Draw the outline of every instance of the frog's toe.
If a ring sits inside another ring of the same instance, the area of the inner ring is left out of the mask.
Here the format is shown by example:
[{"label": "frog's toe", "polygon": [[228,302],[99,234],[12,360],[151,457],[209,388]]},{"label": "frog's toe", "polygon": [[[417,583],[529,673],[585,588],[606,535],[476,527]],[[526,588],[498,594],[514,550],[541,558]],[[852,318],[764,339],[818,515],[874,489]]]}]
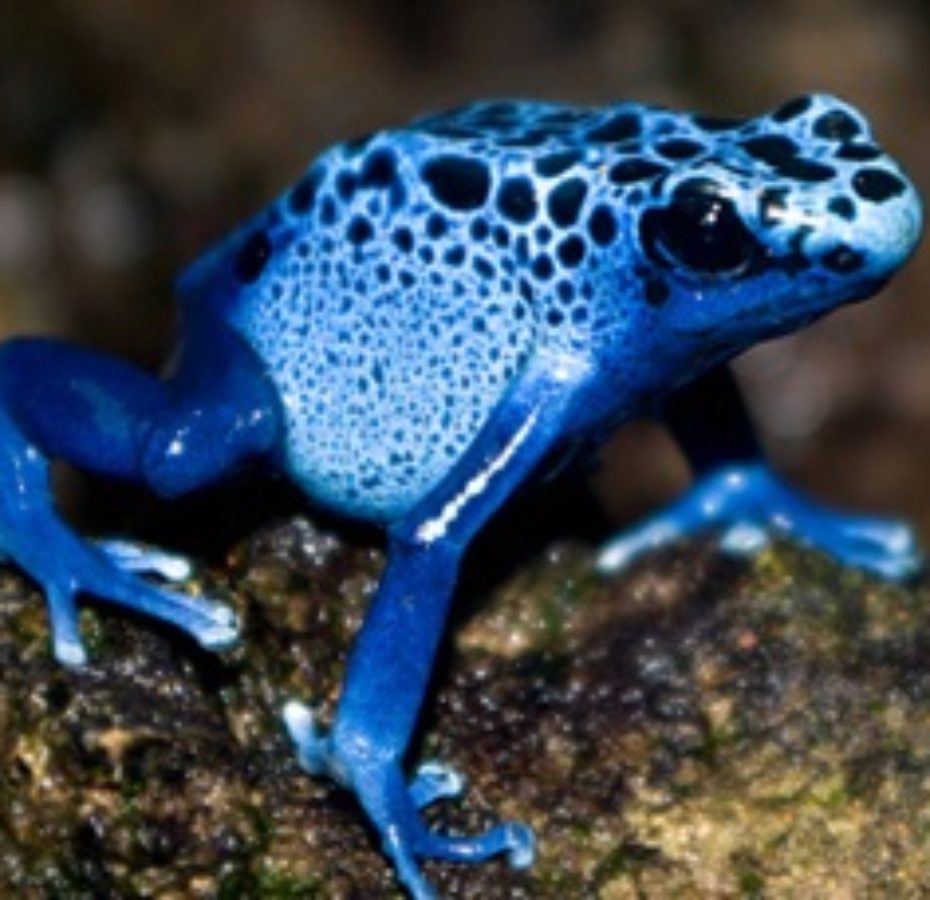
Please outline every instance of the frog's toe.
[{"label": "frog's toe", "polygon": [[318,728],[312,708],[294,699],[286,703],[281,712],[287,732],[297,751],[298,761],[303,769],[313,775],[328,774],[340,783],[344,782],[338,772],[334,771],[331,762],[330,740]]},{"label": "frog's toe", "polygon": [[801,495],[783,488],[781,497],[773,491],[761,515],[750,516],[732,525],[721,535],[720,547],[732,555],[751,556],[767,544],[771,534],[779,534],[826,553],[842,564],[865,571],[887,580],[904,580],[917,574],[924,563],[913,529],[898,521],[847,514],[810,502]]},{"label": "frog's toe", "polygon": [[416,849],[417,855],[426,858],[460,862],[480,862],[499,855],[506,855],[508,863],[514,869],[524,869],[532,865],[535,857],[535,837],[531,828],[519,822],[504,822],[479,835],[469,836],[449,836],[430,832],[421,837]]},{"label": "frog's toe", "polygon": [[636,559],[651,551],[674,542],[686,533],[674,517],[661,513],[641,524],[625,531],[606,542],[599,552],[596,563],[598,571],[605,575],[615,574],[630,564]]},{"label": "frog's toe", "polygon": [[[765,466],[727,466],[702,477],[676,500],[644,521],[610,540],[601,551],[597,563],[598,570],[604,574],[614,574],[645,553],[685,537],[713,530],[730,529],[734,526],[749,527],[768,525],[768,508],[771,495],[770,476]],[[758,541],[759,528],[753,532],[753,539]],[[743,530],[742,537],[747,540],[750,532]]]},{"label": "frog's toe", "polygon": [[235,613],[229,607],[144,582],[111,565],[108,559],[83,552],[74,554],[64,572],[57,567],[35,576],[43,588],[49,609],[53,651],[57,660],[65,665],[78,666],[86,663],[87,653],[80,635],[76,595],[86,593],[160,619],[181,628],[207,649],[222,649],[234,643],[238,635],[238,622]]},{"label": "frog's toe", "polygon": [[[523,869],[531,865],[535,856],[535,838],[530,827],[516,822],[503,822],[480,834],[467,836],[454,836],[438,833],[430,829],[420,817],[418,808],[423,798],[422,787],[428,781],[437,786],[453,787],[457,777],[448,778],[448,771],[444,769],[438,780],[433,781],[434,773],[420,774],[402,794],[389,790],[395,773],[387,773],[382,783],[370,791],[364,789],[363,782],[357,782],[359,797],[382,836],[385,851],[394,861],[400,879],[416,900],[425,900],[436,896],[420,871],[419,862],[425,860],[465,863],[478,863],[503,854],[512,867]],[[439,799],[437,793],[431,799]]]},{"label": "frog's toe", "polygon": [[220,650],[231,646],[238,638],[239,624],[234,611],[225,605],[144,582],[117,570],[104,584],[88,584],[83,588],[88,592],[113,601],[147,615],[169,622],[187,633],[206,649]]},{"label": "frog's toe", "polygon": [[732,465],[705,476],[678,500],[645,522],[609,542],[599,555],[598,568],[603,573],[612,574],[643,553],[681,537],[707,531],[719,532],[721,550],[736,556],[752,557],[766,546],[773,535],[781,535],[825,552],[842,563],[891,580],[903,580],[916,574],[922,566],[922,558],[912,531],[902,523],[839,512],[815,503],[778,480],[764,464]]},{"label": "frog's toe", "polygon": [[[174,621],[179,625],[186,620],[191,622],[191,627],[187,629],[203,648],[214,651],[226,650],[235,645],[240,635],[240,624],[236,613],[228,606],[210,601],[199,601],[196,610],[190,609],[183,619]],[[187,601],[191,599],[185,595],[172,592],[161,592],[163,597],[170,598],[176,609],[178,600]]]},{"label": "frog's toe", "polygon": [[862,517],[846,516],[843,527],[849,538],[866,546],[870,546],[891,556],[914,559],[920,559],[921,553],[918,542],[913,529],[905,523],[899,521],[874,517]]},{"label": "frog's toe", "polygon": [[440,800],[454,798],[460,796],[465,787],[465,779],[457,770],[437,761],[431,761],[422,764],[418,769],[415,777],[410,786],[410,793],[414,803],[419,808],[424,808]]},{"label": "frog's toe", "polygon": [[849,555],[849,564],[888,581],[906,581],[917,576],[921,571],[924,564],[923,559],[919,556],[904,557],[900,556],[892,556],[879,552],[870,553],[860,551]]},{"label": "frog's toe", "polygon": [[88,656],[79,629],[78,613],[72,589],[64,585],[54,584],[44,584],[44,589],[49,615],[53,654],[56,660],[63,665],[71,667],[79,667],[86,664]]},{"label": "frog's toe", "polygon": [[207,649],[220,650],[232,645],[238,637],[239,624],[234,611],[225,605],[148,583],[107,564],[102,566],[89,566],[83,571],[72,576],[70,582],[75,592],[84,592],[162,620],[178,627]]},{"label": "frog's toe", "polygon": [[286,727],[296,746],[301,766],[312,774],[325,774],[355,793],[380,837],[385,851],[392,859],[400,880],[414,900],[434,900],[436,895],[419,868],[423,859],[478,863],[496,855],[505,855],[512,867],[528,867],[534,859],[535,842],[532,830],[521,823],[505,822],[475,836],[451,836],[434,832],[423,819],[421,809],[439,800],[458,796],[464,788],[464,778],[449,766],[436,762],[423,763],[412,780],[407,781],[396,761],[377,752],[377,743],[369,736],[356,735],[350,739],[337,728],[333,734],[322,734],[311,709],[301,702],[291,701],[286,704],[283,711]]},{"label": "frog's toe", "polygon": [[845,564],[858,568],[888,580],[899,581],[911,578],[918,574],[923,567],[924,559],[912,529],[903,523],[877,518],[868,518],[825,513],[815,528],[799,536],[820,547]]},{"label": "frog's toe", "polygon": [[719,544],[720,548],[726,553],[736,556],[752,556],[758,553],[771,542],[771,534],[769,529],[759,525],[746,522],[742,522],[732,526],[721,534]]},{"label": "frog's toe", "polygon": [[193,572],[193,565],[186,556],[165,551],[159,548],[123,539],[108,539],[95,542],[97,546],[115,566],[129,573],[155,575],[169,582],[179,582],[190,578]]}]

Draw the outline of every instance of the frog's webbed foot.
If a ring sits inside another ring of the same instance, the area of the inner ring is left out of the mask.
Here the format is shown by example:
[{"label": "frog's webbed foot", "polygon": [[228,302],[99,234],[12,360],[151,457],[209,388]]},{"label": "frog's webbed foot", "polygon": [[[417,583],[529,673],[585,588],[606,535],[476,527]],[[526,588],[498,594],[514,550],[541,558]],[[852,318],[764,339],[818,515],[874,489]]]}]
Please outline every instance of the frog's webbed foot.
[{"label": "frog's webbed foot", "polygon": [[523,869],[533,863],[535,842],[531,828],[519,823],[506,822],[475,836],[449,836],[430,831],[419,811],[440,800],[459,796],[464,788],[464,780],[454,769],[437,762],[424,763],[410,782],[406,780],[396,760],[362,749],[364,742],[336,740],[330,735],[322,735],[316,727],[311,710],[303,704],[292,701],[284,708],[284,718],[289,733],[297,748],[299,761],[304,769],[315,775],[326,774],[356,794],[378,832],[385,852],[393,861],[400,879],[415,900],[431,900],[437,896],[420,870],[418,861],[430,859],[461,862],[479,862],[505,853],[511,866]]},{"label": "frog's webbed foot", "polygon": [[[4,558],[12,559],[42,588],[48,604],[54,656],[65,665],[81,665],[87,661],[87,653],[80,635],[76,597],[86,593],[160,619],[179,627],[206,648],[217,649],[229,646],[237,638],[238,624],[234,612],[226,606],[142,580],[132,573],[139,570],[154,571],[164,577],[175,578],[182,574],[184,567],[182,559],[156,551],[138,551],[134,558],[125,545],[96,547],[81,540],[55,513],[44,490],[44,462],[35,457],[25,456],[19,460],[19,476],[26,481],[33,481],[20,506],[0,506],[0,545]],[[0,479],[0,497],[6,487]]]},{"label": "frog's webbed foot", "polygon": [[645,552],[687,536],[708,531],[719,531],[721,548],[732,555],[747,556],[756,553],[768,543],[772,535],[782,535],[823,551],[842,563],[890,580],[904,580],[916,574],[922,565],[922,557],[911,529],[903,523],[883,519],[846,514],[815,503],[780,482],[765,464],[730,465],[703,477],[685,494],[671,505],[632,529],[610,540],[600,553],[598,564],[602,572],[614,573]]},{"label": "frog's webbed foot", "polygon": [[60,662],[70,665],[80,665],[86,662],[87,654],[79,632],[78,613],[75,598],[79,593],[87,593],[168,622],[182,629],[203,646],[210,649],[219,649],[231,645],[238,636],[238,624],[234,612],[226,606],[143,581],[113,564],[110,559],[63,531],[59,536],[49,565],[23,563],[25,567],[44,590],[49,608],[54,655]]}]

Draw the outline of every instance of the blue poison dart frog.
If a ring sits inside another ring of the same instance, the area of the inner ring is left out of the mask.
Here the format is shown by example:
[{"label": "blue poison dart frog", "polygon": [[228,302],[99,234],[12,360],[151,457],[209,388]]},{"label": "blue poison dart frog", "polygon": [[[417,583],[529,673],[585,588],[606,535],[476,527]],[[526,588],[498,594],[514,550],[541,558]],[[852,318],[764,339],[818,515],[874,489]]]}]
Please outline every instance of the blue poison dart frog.
[{"label": "blue poison dart frog", "polygon": [[[178,281],[184,322],[174,362],[163,380],[93,352],[48,340],[16,339],[0,347],[0,549],[41,585],[48,601],[55,656],[69,666],[85,662],[74,595],[89,593],[172,622],[209,648],[233,642],[238,625],[228,608],[169,589],[184,560],[124,543],[86,544],[60,520],[53,507],[47,472],[53,458],[176,496],[226,475],[249,457],[275,462],[313,501],[345,515],[381,524],[388,534],[388,563],[350,659],[341,700],[329,732],[320,731],[309,708],[293,700],[283,714],[304,769],[330,777],[356,795],[412,898],[434,897],[418,866],[425,859],[477,862],[504,853],[513,866],[529,866],[535,851],[530,829],[508,822],[477,836],[450,836],[430,830],[420,810],[463,789],[463,780],[447,766],[428,762],[408,778],[403,767],[465,549],[493,512],[566,447],[592,446],[633,416],[661,414],[680,440],[696,475],[696,485],[670,508],[608,544],[599,562],[611,571],[646,549],[698,531],[716,530],[728,551],[750,553],[772,532],[786,533],[851,565],[894,580],[912,574],[920,561],[909,531],[897,523],[838,514],[801,497],[770,474],[723,363],[752,344],[799,329],[837,306],[872,295],[912,254],[921,230],[921,201],[897,164],[878,147],[862,114],[834,98],[811,94],[753,119],[723,119],[631,103],[590,109],[536,102],[480,102],[328,149],[281,197],[188,268]],[[139,580],[139,572],[160,574],[160,582]]]}]

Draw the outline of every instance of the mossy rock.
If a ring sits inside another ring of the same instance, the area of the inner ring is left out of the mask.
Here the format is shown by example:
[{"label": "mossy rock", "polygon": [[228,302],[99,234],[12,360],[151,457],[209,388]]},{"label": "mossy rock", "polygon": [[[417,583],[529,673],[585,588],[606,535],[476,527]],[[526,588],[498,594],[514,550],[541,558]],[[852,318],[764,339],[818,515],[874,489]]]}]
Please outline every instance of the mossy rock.
[{"label": "mossy rock", "polygon": [[[620,579],[596,578],[591,546],[559,544],[525,562],[482,597],[462,597],[416,750],[420,758],[442,758],[469,776],[465,797],[429,811],[436,825],[456,831],[478,829],[502,817],[526,820],[538,831],[539,859],[528,872],[512,872],[500,861],[473,867],[430,863],[426,870],[442,896],[485,898],[917,897],[930,895],[930,609],[926,586],[890,587],[837,567],[816,554],[776,544],[751,564],[726,560],[707,541],[652,555]],[[339,789],[301,773],[280,725],[280,708],[291,696],[306,699],[331,716],[348,647],[383,565],[379,551],[333,537],[301,519],[268,529],[234,550],[225,569],[205,571],[188,586],[235,604],[246,625],[241,645],[221,657],[204,653],[169,629],[93,604],[81,619],[94,659],[83,671],[68,671],[51,661],[42,599],[11,569],[0,578],[0,749],[4,798],[0,828],[0,895],[33,898],[387,898],[401,895],[354,801]]]}]

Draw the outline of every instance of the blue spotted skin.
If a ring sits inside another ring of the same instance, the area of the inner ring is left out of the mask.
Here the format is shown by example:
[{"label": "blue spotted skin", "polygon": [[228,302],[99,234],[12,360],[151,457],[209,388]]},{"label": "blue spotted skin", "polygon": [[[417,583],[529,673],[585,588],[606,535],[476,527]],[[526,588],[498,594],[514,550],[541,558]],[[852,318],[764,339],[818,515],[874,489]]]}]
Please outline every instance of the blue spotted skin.
[{"label": "blue spotted skin", "polygon": [[463,780],[447,766],[429,762],[409,781],[403,767],[465,548],[491,515],[562,449],[593,446],[633,415],[662,414],[679,439],[697,477],[694,488],[670,508],[610,542],[600,560],[610,572],[649,548],[700,530],[716,529],[727,552],[751,553],[778,530],[874,573],[897,579],[913,572],[919,559],[906,527],[818,507],[780,482],[768,469],[723,362],[756,342],[797,329],[841,304],[869,296],[912,254],[921,230],[920,200],[896,163],[874,144],[868,124],[856,110],[831,97],[811,94],[752,120],[725,120],[634,104],[595,109],[526,102],[482,102],[329,149],[280,198],[187,269],[179,283],[184,316],[179,348],[163,380],[97,354],[45,340],[10,340],[0,350],[0,549],[40,582],[49,600],[55,654],[69,665],[85,661],[73,598],[86,592],[169,620],[209,647],[233,641],[237,624],[225,608],[137,578],[138,571],[184,577],[183,560],[119,543],[87,546],[56,517],[47,485],[49,459],[59,458],[172,495],[192,490],[257,457],[278,465],[318,504],[386,527],[389,562],[351,657],[337,714],[329,733],[319,731],[310,708],[292,700],[284,716],[304,768],[331,777],[356,794],[411,896],[423,900],[435,895],[418,868],[421,859],[477,861],[502,852],[518,867],[533,860],[533,834],[519,823],[506,823],[476,837],[446,837],[429,830],[419,810],[462,791]]},{"label": "blue spotted skin", "polygon": [[[898,169],[876,150],[861,115],[819,96],[798,116],[783,112],[742,123],[719,122],[634,104],[592,111],[541,103],[482,103],[333,148],[318,159],[291,191],[183,277],[180,288],[192,304],[206,301],[251,344],[267,366],[286,408],[288,470],[315,498],[347,513],[388,522],[403,514],[442,479],[533,355],[556,353],[585,361],[616,387],[605,402],[594,403],[574,427],[586,433],[603,417],[622,418],[693,371],[667,356],[720,356],[796,325],[847,298],[851,288],[872,290],[909,248],[919,227],[913,194],[900,179]],[[675,263],[657,266],[640,248],[639,225],[645,210],[663,205],[681,183],[699,180],[724,193],[763,246],[758,272],[703,286]],[[252,234],[271,244],[268,259],[252,286],[215,285],[214,275]],[[873,203],[856,184],[873,172],[896,196]],[[671,343],[662,333],[668,322],[677,332]]]}]

